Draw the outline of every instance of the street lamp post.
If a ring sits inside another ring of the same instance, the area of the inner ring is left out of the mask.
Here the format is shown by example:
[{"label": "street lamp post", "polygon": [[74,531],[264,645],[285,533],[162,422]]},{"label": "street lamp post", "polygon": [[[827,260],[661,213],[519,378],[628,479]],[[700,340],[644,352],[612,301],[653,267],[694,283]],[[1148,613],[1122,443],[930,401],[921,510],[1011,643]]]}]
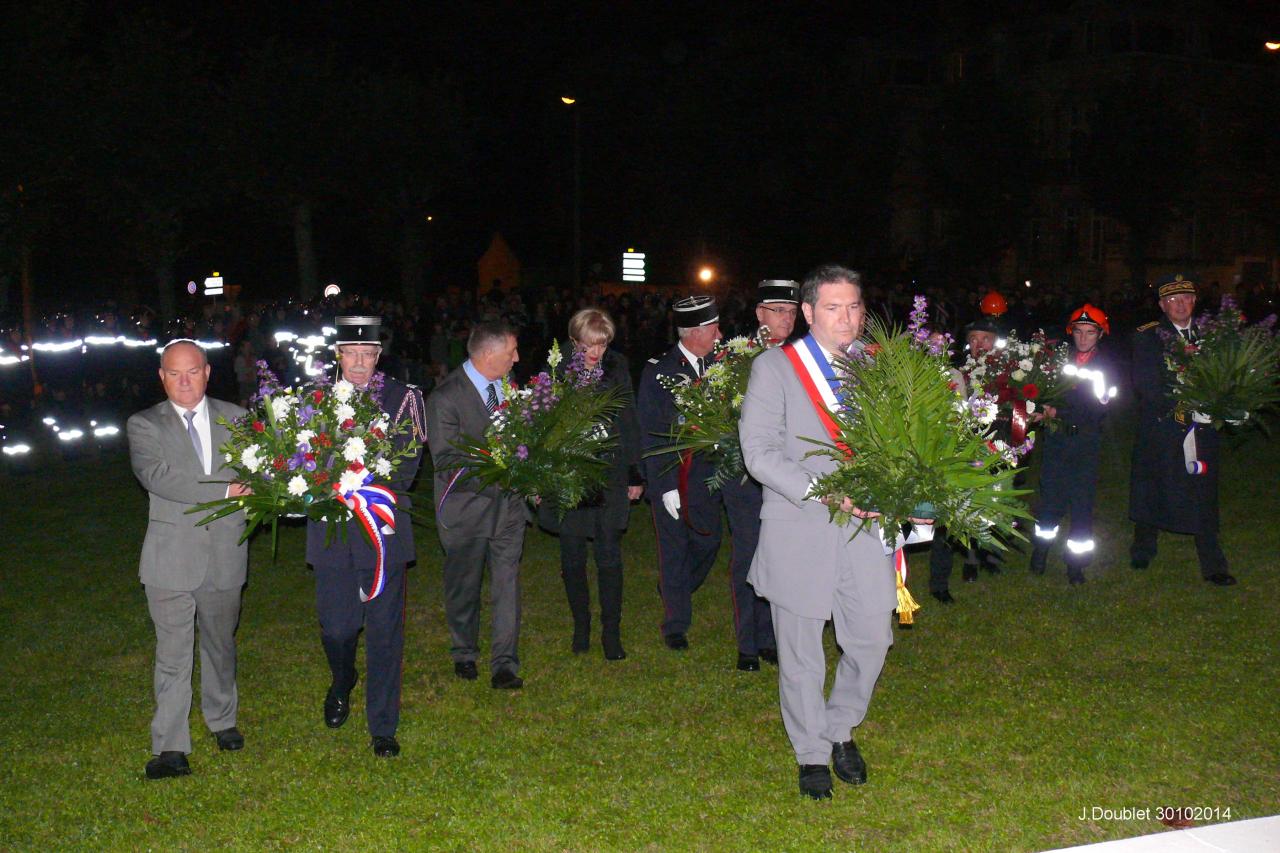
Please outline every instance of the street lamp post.
[{"label": "street lamp post", "polygon": [[573,116],[573,226],[572,242],[573,260],[573,283],[575,287],[581,284],[581,156],[580,133],[580,108],[576,108],[576,98],[569,96],[561,96],[562,103],[571,109]]}]

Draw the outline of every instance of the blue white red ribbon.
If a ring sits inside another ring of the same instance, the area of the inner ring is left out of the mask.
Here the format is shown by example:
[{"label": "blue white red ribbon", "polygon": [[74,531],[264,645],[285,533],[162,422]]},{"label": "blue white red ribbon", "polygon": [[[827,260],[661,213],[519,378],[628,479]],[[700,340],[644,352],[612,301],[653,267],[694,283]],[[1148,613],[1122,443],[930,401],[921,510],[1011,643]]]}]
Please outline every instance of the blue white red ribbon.
[{"label": "blue white red ribbon", "polygon": [[359,594],[362,602],[368,602],[380,595],[385,585],[386,544],[384,536],[395,534],[395,516],[396,496],[388,487],[370,484],[374,476],[369,472],[360,488],[344,493],[336,482],[333,487],[340,502],[350,510],[360,522],[375,552],[376,560],[372,587],[368,594],[361,588]]},{"label": "blue white red ribbon", "polygon": [[1204,475],[1207,471],[1207,464],[1198,458],[1195,434],[1197,426],[1193,423],[1188,429],[1183,441],[1183,451],[1186,470],[1189,475]]}]

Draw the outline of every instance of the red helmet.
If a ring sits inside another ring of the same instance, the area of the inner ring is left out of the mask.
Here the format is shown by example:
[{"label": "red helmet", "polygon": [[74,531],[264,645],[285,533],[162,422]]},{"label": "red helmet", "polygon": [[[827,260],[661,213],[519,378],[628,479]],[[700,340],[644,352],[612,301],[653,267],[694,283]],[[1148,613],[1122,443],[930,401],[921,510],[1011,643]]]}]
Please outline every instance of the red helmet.
[{"label": "red helmet", "polygon": [[984,315],[999,316],[1007,312],[1008,308],[1006,301],[1002,295],[995,291],[989,291],[982,299],[980,303],[980,310]]},{"label": "red helmet", "polygon": [[1109,320],[1105,312],[1086,302],[1081,308],[1071,314],[1066,329],[1069,334],[1077,323],[1091,324],[1097,326],[1103,334],[1110,334]]}]

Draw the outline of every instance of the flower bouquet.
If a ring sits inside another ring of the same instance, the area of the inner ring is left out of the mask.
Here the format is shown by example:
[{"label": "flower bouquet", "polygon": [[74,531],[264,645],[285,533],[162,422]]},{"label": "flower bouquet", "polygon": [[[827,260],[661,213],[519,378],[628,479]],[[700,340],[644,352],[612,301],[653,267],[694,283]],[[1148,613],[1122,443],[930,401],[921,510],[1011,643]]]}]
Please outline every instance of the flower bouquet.
[{"label": "flower bouquet", "polygon": [[714,464],[713,474],[707,479],[708,488],[713,491],[723,484],[746,476],[738,432],[742,405],[754,358],[766,350],[767,326],[751,337],[740,336],[718,342],[707,359],[708,365],[703,376],[693,379],[687,376],[657,376],[658,382],[671,393],[679,416],[671,431],[671,444],[651,450],[645,456],[687,452],[701,453]]},{"label": "flower bouquet", "polygon": [[388,479],[403,459],[417,455],[418,442],[396,443],[396,437],[412,433],[408,420],[394,425],[380,403],[384,375],[377,372],[364,391],[344,380],[328,385],[322,370],[318,384],[304,388],[283,387],[264,361],[258,361],[260,386],[249,413],[233,422],[219,421],[231,431],[231,439],[220,448],[236,479],[252,488],[252,495],[226,498],[196,506],[188,511],[208,513],[201,525],[243,509],[248,520],[241,542],[263,523],[272,525],[274,550],[280,517],[304,517],[338,524],[367,511],[379,519],[378,527],[394,523],[395,496],[386,487],[373,485],[374,478]]},{"label": "flower bouquet", "polygon": [[1018,497],[1028,492],[1012,488],[1018,454],[991,441],[990,428],[996,412],[995,398],[980,392],[968,400],[953,390],[945,352],[911,330],[904,332],[873,317],[868,320],[868,345],[841,362],[841,407],[832,414],[839,435],[832,441],[811,440],[820,447],[810,453],[836,458],[838,469],[815,480],[811,495],[830,499],[832,519],[843,526],[853,517],[837,509],[841,498],[849,497],[855,506],[878,511],[886,544],[895,546],[904,524],[912,517],[929,517],[962,542],[1004,549],[1002,538],[1025,538],[1014,528],[1015,519],[1032,517]]},{"label": "flower bouquet", "polygon": [[1162,327],[1159,333],[1165,340],[1165,364],[1174,375],[1173,392],[1177,412],[1197,414],[1219,430],[1225,425],[1239,426],[1251,420],[1266,425],[1258,416],[1275,410],[1280,402],[1280,340],[1275,333],[1276,315],[1272,314],[1259,323],[1246,326],[1244,317],[1231,297],[1223,297],[1218,315],[1204,315],[1195,323],[1199,338],[1194,344]]},{"label": "flower bouquet", "polygon": [[605,485],[609,469],[607,455],[617,441],[610,429],[613,418],[625,405],[619,387],[602,388],[602,368],[585,369],[581,353],[575,353],[565,371],[558,370],[563,358],[556,341],[548,357],[549,370],[535,375],[523,389],[503,378],[504,402],[494,411],[484,437],[463,436],[455,445],[466,458],[465,475],[531,500],[540,499],[556,507],[561,516]]},{"label": "flower bouquet", "polygon": [[[1027,342],[1011,335],[1005,344],[979,356],[969,355],[961,369],[973,392],[980,391],[995,398],[1001,419],[1009,420],[1011,444],[1025,454],[1035,446],[1028,426],[1028,417],[1046,406],[1060,407],[1070,383],[1061,372],[1068,355],[1065,343],[1054,345],[1047,340],[1043,331],[1037,330]],[[1040,422],[1052,431],[1058,425],[1054,419],[1046,418]]]}]

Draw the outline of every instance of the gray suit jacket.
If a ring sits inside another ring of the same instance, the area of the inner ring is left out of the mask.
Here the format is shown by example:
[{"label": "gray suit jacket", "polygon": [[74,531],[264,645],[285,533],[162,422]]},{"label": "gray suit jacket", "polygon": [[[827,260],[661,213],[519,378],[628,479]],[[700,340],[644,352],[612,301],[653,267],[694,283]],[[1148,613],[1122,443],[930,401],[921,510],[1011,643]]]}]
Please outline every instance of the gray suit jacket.
[{"label": "gray suit jacket", "polygon": [[[517,512],[527,519],[528,513],[521,498],[503,492],[495,486],[483,487],[479,481],[462,475],[449,487],[459,469],[465,465],[465,458],[452,444],[464,435],[481,439],[490,423],[488,410],[463,368],[459,367],[452,371],[433,391],[426,402],[428,441],[434,470],[433,475],[437,529],[444,545],[464,539],[493,537],[508,513]],[[447,490],[448,496],[441,505]]]},{"label": "gray suit jacket", "polygon": [[827,506],[804,497],[813,476],[833,471],[837,462],[827,457],[803,457],[817,446],[801,438],[830,439],[783,350],[777,347],[755,358],[743,406],[739,432],[746,468],[763,486],[760,539],[748,578],[758,594],[790,612],[807,618],[824,619],[832,615],[838,568],[854,566],[859,609],[866,612],[891,611],[897,604],[891,557],[885,555],[874,523],[850,540],[856,526],[841,527],[830,521]]},{"label": "gray suit jacket", "polygon": [[140,561],[140,581],[168,590],[191,591],[201,586],[207,576],[216,589],[228,590],[242,587],[246,578],[247,544],[237,544],[246,524],[243,513],[236,513],[202,527],[195,524],[203,516],[185,513],[191,506],[224,497],[234,472],[224,465],[220,446],[229,439],[229,431],[216,422],[220,416],[230,421],[245,414],[244,408],[208,397],[212,444],[212,474],[205,476],[182,420],[167,399],[130,417],[127,426],[131,463],[135,475],[150,496],[149,521]]}]

